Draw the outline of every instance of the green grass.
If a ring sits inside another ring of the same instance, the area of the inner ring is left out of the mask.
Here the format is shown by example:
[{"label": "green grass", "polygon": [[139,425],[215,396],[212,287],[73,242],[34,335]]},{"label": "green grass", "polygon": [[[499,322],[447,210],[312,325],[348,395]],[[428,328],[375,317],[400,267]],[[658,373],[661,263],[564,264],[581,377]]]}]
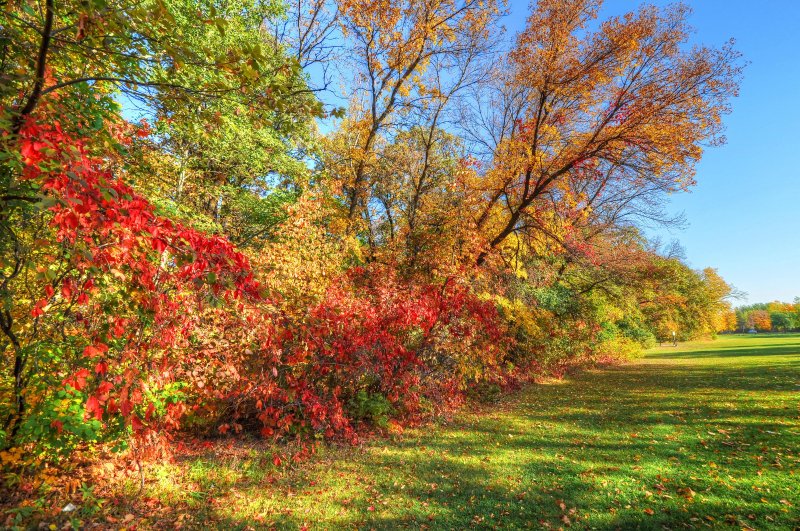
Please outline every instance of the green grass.
[{"label": "green grass", "polygon": [[158,526],[159,518],[181,518],[184,525],[232,529],[249,527],[418,529],[507,528],[674,529],[717,527],[792,529],[800,525],[800,410],[800,335],[735,336],[652,350],[642,359],[627,365],[586,371],[573,378],[532,386],[480,411],[460,413],[450,423],[413,429],[391,439],[377,439],[360,448],[329,448],[296,469],[274,470],[268,457],[256,450],[232,452],[231,456],[199,458],[149,471],[147,494],[170,507],[168,515],[154,515],[150,523]]}]

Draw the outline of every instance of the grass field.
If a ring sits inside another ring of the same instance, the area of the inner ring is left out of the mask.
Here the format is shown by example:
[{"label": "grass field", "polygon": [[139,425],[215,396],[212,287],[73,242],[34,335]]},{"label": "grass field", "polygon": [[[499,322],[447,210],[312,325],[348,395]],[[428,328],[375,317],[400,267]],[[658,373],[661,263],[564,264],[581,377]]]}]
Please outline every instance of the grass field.
[{"label": "grass field", "polygon": [[529,387],[484,410],[461,413],[448,424],[411,430],[391,439],[378,439],[361,448],[328,449],[298,468],[276,470],[258,450],[232,452],[229,457],[201,457],[149,471],[145,499],[157,500],[169,510],[139,523],[143,526],[168,524],[164,517],[191,527],[249,528],[428,528],[432,529],[489,528],[670,529],[725,527],[764,529],[794,529],[800,522],[800,335],[724,336],[717,340],[656,349],[632,364],[583,372],[574,378]]}]

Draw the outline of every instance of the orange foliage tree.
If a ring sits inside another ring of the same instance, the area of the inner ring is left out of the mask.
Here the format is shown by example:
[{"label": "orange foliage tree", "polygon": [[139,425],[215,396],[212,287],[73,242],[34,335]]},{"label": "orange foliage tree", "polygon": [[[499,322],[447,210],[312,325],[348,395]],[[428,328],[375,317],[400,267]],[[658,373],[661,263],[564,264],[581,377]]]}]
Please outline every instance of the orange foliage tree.
[{"label": "orange foliage tree", "polygon": [[476,257],[479,264],[510,235],[524,231],[547,231],[547,211],[558,210],[562,218],[578,218],[615,194],[618,214],[630,213],[643,204],[636,199],[685,189],[693,184],[694,167],[705,145],[723,141],[721,117],[729,110],[728,99],[737,92],[740,69],[736,64],[738,55],[729,44],[719,50],[701,47],[684,50],[690,29],[686,21],[689,9],[680,5],[661,10],[649,7],[604,21],[595,31],[587,26],[598,16],[599,0],[540,0],[497,76],[506,105],[497,110],[514,119],[501,121],[493,137],[497,139],[481,190],[488,199],[475,214],[476,224],[486,238],[486,248]]},{"label": "orange foliage tree", "polygon": [[753,328],[759,331],[770,331],[772,327],[769,311],[765,310],[755,310],[749,315],[748,325]]}]

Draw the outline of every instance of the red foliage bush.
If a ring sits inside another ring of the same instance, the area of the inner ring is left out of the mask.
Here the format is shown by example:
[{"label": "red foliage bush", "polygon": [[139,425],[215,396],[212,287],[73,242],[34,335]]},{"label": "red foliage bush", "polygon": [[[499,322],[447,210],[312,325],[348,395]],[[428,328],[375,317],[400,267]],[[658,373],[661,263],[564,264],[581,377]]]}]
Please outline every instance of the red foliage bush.
[{"label": "red foliage bush", "polygon": [[265,364],[251,357],[243,366],[250,368],[246,381],[236,397],[247,396],[249,400],[237,402],[236,420],[259,418],[261,433],[266,436],[302,432],[311,432],[354,441],[357,436],[356,428],[364,412],[359,412],[358,400],[372,400],[376,407],[385,404],[384,414],[408,418],[418,414],[425,399],[444,394],[450,399],[464,391],[466,375],[457,364],[492,364],[502,351],[504,336],[492,304],[478,300],[466,287],[449,280],[441,286],[419,285],[401,280],[388,267],[353,268],[331,285],[324,299],[297,321],[282,323],[280,364],[270,365],[275,359],[268,355],[259,359],[271,361]]},{"label": "red foliage bush", "polygon": [[185,367],[202,361],[190,346],[199,319],[210,307],[224,305],[234,309],[245,299],[260,300],[259,285],[255,282],[247,259],[223,238],[202,233],[158,215],[151,204],[110,172],[107,161],[89,156],[83,142],[64,133],[57,122],[51,127],[30,122],[20,131],[20,151],[24,165],[22,179],[39,188],[49,211],[49,230],[33,243],[32,255],[53,261],[37,264],[40,295],[29,311],[37,332],[26,340],[62,353],[52,366],[67,392],[58,398],[38,396],[25,389],[30,407],[49,419],[59,435],[66,429],[76,432],[76,418],[58,418],[77,397],[85,402],[85,420],[94,419],[123,430],[129,426],[138,438],[155,439],[166,430],[177,427],[184,410],[182,388],[193,384]]},{"label": "red foliage bush", "polygon": [[[390,416],[411,418],[431,404],[457,403],[470,381],[500,377],[506,337],[493,304],[477,298],[466,284],[452,277],[438,286],[403,280],[388,266],[353,268],[331,285],[322,300],[297,317],[281,315],[260,290],[249,262],[228,240],[191,229],[157,214],[153,206],[112,173],[107,162],[90,156],[81,141],[69,137],[60,128],[28,123],[20,134],[25,180],[36,185],[48,199],[49,231],[36,245],[58,265],[41,265],[40,298],[32,302],[30,317],[41,325],[30,343],[59,344],[64,357],[52,365],[63,392],[51,388],[28,400],[36,413],[47,420],[55,438],[78,434],[80,421],[97,421],[92,437],[120,438],[130,430],[138,441],[157,442],[181,426],[216,427],[222,432],[256,428],[266,437],[321,435],[354,441],[361,421],[380,423]],[[76,400],[82,404],[82,420],[65,413]]]}]

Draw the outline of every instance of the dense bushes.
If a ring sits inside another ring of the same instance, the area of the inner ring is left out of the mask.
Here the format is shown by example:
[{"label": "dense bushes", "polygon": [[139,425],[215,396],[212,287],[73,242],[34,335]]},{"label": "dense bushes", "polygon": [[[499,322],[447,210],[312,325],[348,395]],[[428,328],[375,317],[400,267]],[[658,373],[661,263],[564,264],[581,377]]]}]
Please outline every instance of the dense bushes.
[{"label": "dense bushes", "polygon": [[492,304],[474,297],[467,286],[452,278],[434,286],[405,281],[387,267],[354,267],[333,280],[321,296],[301,313],[283,313],[255,280],[249,261],[222,238],[206,235],[158,216],[150,204],[106,170],[107,163],[88,155],[81,140],[72,139],[60,129],[30,123],[20,132],[23,180],[45,193],[47,201],[31,208],[24,204],[12,216],[36,209],[41,231],[16,264],[31,298],[27,308],[20,303],[12,319],[31,323],[24,336],[15,337],[15,380],[5,393],[3,416],[8,418],[6,444],[38,443],[40,450],[71,447],[84,441],[123,440],[126,433],[155,447],[186,418],[186,425],[236,431],[257,424],[263,436],[296,435],[355,438],[354,423],[367,420],[383,425],[390,415],[411,416],[419,413],[423,399],[437,399],[442,390],[463,391],[467,384],[496,371],[504,352],[505,335]]},{"label": "dense bushes", "polygon": [[[483,299],[474,294],[466,278],[448,277],[434,284],[402,276],[389,266],[374,264],[331,274],[304,291],[305,299],[291,289],[300,276],[287,274],[288,266],[265,273],[271,280],[260,286],[248,259],[222,238],[206,235],[159,216],[148,202],[110,173],[109,163],[89,156],[82,140],[74,140],[57,126],[49,128],[31,122],[20,132],[24,182],[46,194],[46,201],[35,206],[21,205],[12,215],[36,215],[40,232],[18,264],[31,300],[12,318],[32,323],[15,352],[21,368],[14,384],[5,390],[6,444],[38,443],[39,450],[68,449],[83,442],[122,441],[131,433],[137,448],[161,448],[166,436],[182,427],[224,433],[255,429],[266,437],[292,436],[355,439],[361,422],[385,427],[389,418],[407,418],[460,401],[470,387],[505,385],[538,367],[560,371],[564,364],[589,357],[599,326],[585,321],[567,290],[535,290],[529,300]],[[328,270],[329,253],[304,260],[315,271]],[[317,232],[317,225],[301,224],[307,234]],[[135,130],[119,136],[123,144]]]},{"label": "dense bushes", "polygon": [[[303,259],[269,261],[270,253],[260,254],[260,272],[224,238],[202,233],[160,216],[146,200],[112,174],[113,163],[90,156],[84,140],[74,139],[60,129],[30,122],[21,130],[22,180],[45,198],[34,206],[24,202],[7,214],[37,220],[36,235],[16,251],[18,276],[8,281],[28,297],[18,302],[11,320],[27,323],[10,352],[16,357],[14,381],[4,380],[5,445],[35,444],[36,452],[70,449],[85,442],[132,442],[137,452],[163,450],[172,433],[184,428],[206,434],[252,431],[270,438],[294,437],[357,440],[359,425],[385,427],[390,419],[409,419],[454,406],[468,396],[484,396],[544,372],[560,374],[571,365],[599,358],[631,356],[654,340],[643,323],[621,315],[610,298],[583,295],[563,285],[537,287],[530,281],[507,281],[506,295],[477,296],[476,287],[504,278],[491,273],[476,284],[465,276],[450,276],[433,283],[385,264],[343,267],[347,254],[324,230],[324,204],[315,200],[290,208],[285,243],[276,242],[272,256],[286,251],[292,242],[317,242],[302,253]],[[138,131],[129,128],[117,136],[124,146]]]},{"label": "dense bushes", "polygon": [[[728,48],[685,53],[685,12],[642,10],[586,36],[595,5],[538,3],[517,43],[492,65],[479,64],[500,11],[496,3],[400,2],[389,18],[377,3],[315,4],[309,20],[285,21],[276,2],[190,1],[161,2],[46,0],[10,5],[7,23],[0,28],[0,53],[9,72],[0,88],[0,322],[2,447],[23,447],[34,458],[88,444],[132,445],[137,454],[170,449],[169,441],[180,430],[203,435],[250,433],[273,439],[356,439],[364,428],[413,419],[501,391],[544,373],[562,374],[572,365],[630,355],[676,328],[685,337],[715,332],[730,289],[712,270],[698,272],[650,247],[632,219],[653,219],[662,194],[688,188],[701,145],[719,140],[720,119],[737,84],[737,54]],[[307,67],[328,72],[329,50],[345,47],[355,69],[352,105],[347,111],[323,105]],[[326,136],[315,130],[316,118],[341,118]],[[639,79],[642,67],[649,84],[618,90],[625,79]],[[148,120],[129,120],[133,101],[141,105]],[[376,35],[377,49],[358,40],[362,35]],[[598,45],[605,51],[601,62],[590,51]],[[465,103],[456,120],[454,101]]]},{"label": "dense bushes", "polygon": [[225,239],[204,234],[157,215],[149,203],[112,174],[107,161],[90,156],[83,140],[72,139],[57,122],[51,127],[30,122],[19,132],[23,183],[44,198],[37,204],[22,203],[5,211],[8,218],[28,218],[31,239],[13,241],[4,287],[16,294],[15,306],[5,312],[4,323],[13,359],[13,381],[4,380],[3,416],[9,443],[38,442],[67,448],[80,441],[118,440],[129,432],[154,443],[166,429],[176,427],[184,409],[183,397],[196,380],[184,378],[185,369],[204,354],[192,348],[192,336],[201,332],[202,317],[213,311],[220,323],[232,318],[244,299],[262,298],[246,258]]},{"label": "dense bushes", "polygon": [[389,270],[377,268],[354,268],[333,282],[320,302],[310,307],[303,315],[285,316],[262,314],[261,319],[272,318],[276,328],[271,352],[278,352],[277,358],[263,350],[237,362],[227,359],[225,364],[244,368],[236,383],[226,394],[227,407],[217,407],[219,423],[230,417],[235,429],[258,418],[260,432],[266,436],[303,434],[355,439],[355,424],[366,421],[384,424],[389,417],[412,417],[421,413],[425,403],[447,391],[458,394],[473,382],[496,371],[503,355],[505,338],[492,305],[479,300],[452,280],[440,286],[419,286],[401,281]]}]

